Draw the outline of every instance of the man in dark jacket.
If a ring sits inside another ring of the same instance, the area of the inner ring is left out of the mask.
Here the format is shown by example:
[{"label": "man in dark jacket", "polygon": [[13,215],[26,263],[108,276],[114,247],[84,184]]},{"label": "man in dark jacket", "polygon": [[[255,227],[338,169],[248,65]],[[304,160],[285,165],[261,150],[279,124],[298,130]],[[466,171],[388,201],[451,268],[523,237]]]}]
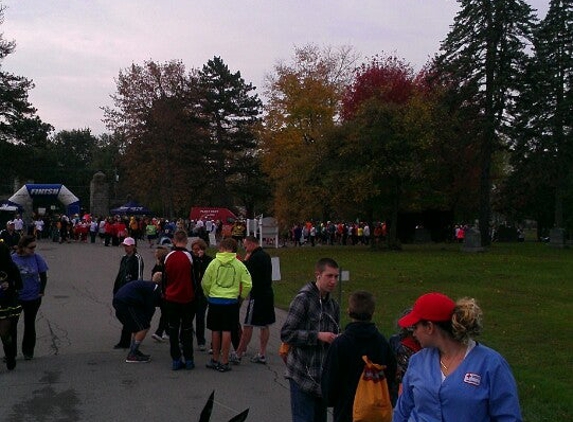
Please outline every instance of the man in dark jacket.
[{"label": "man in dark jacket", "polygon": [[386,366],[384,373],[391,391],[395,377],[396,367],[395,357],[387,340],[378,330],[371,320],[375,309],[375,300],[371,293],[364,291],[358,291],[350,294],[348,312],[351,322],[345,328],[343,334],[336,338],[329,348],[322,375],[322,394],[327,404],[334,407],[333,422],[352,422],[354,399],[358,383],[364,367],[362,356],[367,355],[372,362]]},{"label": "man in dark jacket", "polygon": [[234,357],[231,357],[231,361],[238,362],[246,351],[252,336],[254,326],[260,328],[259,352],[251,358],[251,362],[266,364],[266,350],[270,334],[269,326],[274,323],[276,319],[274,308],[274,293],[272,287],[272,266],[271,257],[260,247],[256,238],[252,236],[248,236],[244,239],[243,244],[247,252],[244,263],[251,275],[252,281],[252,288],[248,300],[241,341]]},{"label": "man in dark jacket", "polygon": [[[122,243],[125,253],[120,262],[119,270],[114,283],[113,294],[115,295],[121,287],[131,281],[143,279],[143,274],[144,266],[143,259],[137,251],[134,238],[126,237]],[[120,341],[113,347],[116,349],[125,349],[130,348],[131,340],[131,332],[127,330],[123,329],[121,334]]]},{"label": "man in dark jacket", "polygon": [[[160,305],[161,299],[161,287],[155,282],[140,280],[135,280],[124,285],[114,294],[113,307],[115,308],[117,317],[123,325],[125,330],[131,333],[131,340],[130,349],[126,361],[128,363],[145,363],[150,361],[150,356],[144,354],[139,351],[139,346],[144,339],[150,327],[150,323],[156,307]],[[157,281],[161,281],[161,277],[156,277]]]}]

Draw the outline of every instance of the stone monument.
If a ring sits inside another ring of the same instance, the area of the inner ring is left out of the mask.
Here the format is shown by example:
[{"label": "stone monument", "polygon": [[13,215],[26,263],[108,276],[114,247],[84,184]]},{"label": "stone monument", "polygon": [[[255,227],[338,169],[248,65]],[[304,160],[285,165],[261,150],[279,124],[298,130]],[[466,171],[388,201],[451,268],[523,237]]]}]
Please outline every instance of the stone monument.
[{"label": "stone monument", "polygon": [[565,246],[565,231],[563,228],[559,228],[555,227],[557,228],[552,228],[550,231],[550,237],[549,246],[557,248],[564,248]]},{"label": "stone monument", "polygon": [[463,252],[483,252],[484,248],[482,247],[481,238],[481,233],[475,227],[471,227],[466,230],[463,244],[462,249]]},{"label": "stone monument", "polygon": [[104,173],[99,171],[93,175],[90,185],[90,212],[92,216],[104,217],[109,214],[109,184]]}]

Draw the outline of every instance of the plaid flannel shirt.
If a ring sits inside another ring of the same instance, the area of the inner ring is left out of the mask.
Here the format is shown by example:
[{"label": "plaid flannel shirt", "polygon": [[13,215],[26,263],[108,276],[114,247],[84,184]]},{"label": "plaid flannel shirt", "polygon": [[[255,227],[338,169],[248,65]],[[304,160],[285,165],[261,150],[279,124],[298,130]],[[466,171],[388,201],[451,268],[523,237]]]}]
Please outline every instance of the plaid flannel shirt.
[{"label": "plaid flannel shirt", "polygon": [[302,391],[321,397],[320,385],[323,365],[326,358],[329,344],[319,341],[317,337],[319,332],[340,333],[339,321],[340,315],[339,306],[329,294],[325,299],[321,299],[319,291],[314,282],[310,282],[302,288],[291,302],[286,320],[281,330],[281,340],[290,346],[286,364],[285,378],[294,380]]}]

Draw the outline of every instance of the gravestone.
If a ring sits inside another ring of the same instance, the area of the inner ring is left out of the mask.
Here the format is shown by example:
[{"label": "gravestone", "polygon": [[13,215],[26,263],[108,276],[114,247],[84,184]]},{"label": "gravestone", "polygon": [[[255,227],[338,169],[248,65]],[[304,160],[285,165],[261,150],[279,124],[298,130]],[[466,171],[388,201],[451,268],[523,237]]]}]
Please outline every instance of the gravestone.
[{"label": "gravestone", "polygon": [[463,244],[462,249],[463,252],[483,252],[484,248],[482,247],[481,238],[481,233],[476,228],[472,227],[466,230]]},{"label": "gravestone", "polygon": [[564,248],[565,246],[565,230],[562,228],[552,228],[550,231],[550,237],[549,246],[557,248]]}]

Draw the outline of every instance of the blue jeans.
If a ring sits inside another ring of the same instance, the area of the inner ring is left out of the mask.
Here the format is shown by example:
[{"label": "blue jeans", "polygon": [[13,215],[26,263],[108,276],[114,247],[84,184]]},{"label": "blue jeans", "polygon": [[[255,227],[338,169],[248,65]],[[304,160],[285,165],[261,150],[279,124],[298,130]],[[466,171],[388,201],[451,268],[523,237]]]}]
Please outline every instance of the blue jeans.
[{"label": "blue jeans", "polygon": [[296,382],[289,378],[291,398],[291,404],[292,422],[327,422],[327,408],[324,401],[320,398],[308,393],[302,391]]}]

